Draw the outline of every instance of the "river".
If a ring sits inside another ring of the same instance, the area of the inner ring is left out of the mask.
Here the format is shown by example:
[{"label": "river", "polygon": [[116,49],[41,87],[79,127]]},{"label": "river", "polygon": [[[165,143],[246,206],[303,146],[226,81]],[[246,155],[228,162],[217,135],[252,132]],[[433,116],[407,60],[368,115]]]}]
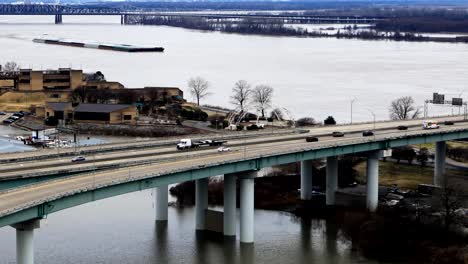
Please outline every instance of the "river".
[{"label": "river", "polygon": [[[387,109],[392,99],[411,94],[419,106],[435,92],[457,95],[463,92],[468,82],[468,46],[464,44],[394,42],[390,41],[373,41],[252,36],[195,31],[177,28],[150,26],[120,26],[118,17],[63,17],[64,25],[53,25],[53,17],[0,17],[0,63],[13,60],[28,68],[43,69],[62,67],[82,68],[86,71],[102,71],[108,80],[120,81],[128,87],[157,86],[180,86],[189,95],[185,86],[190,77],[199,75],[210,81],[212,94],[203,103],[218,105],[228,105],[231,88],[237,80],[244,79],[254,84],[268,84],[275,88],[274,105],[287,108],[295,118],[310,116],[322,121],[328,115],[334,115],[339,122],[350,122],[350,101],[355,98],[353,117],[355,121],[372,120],[372,110],[379,119],[387,119]],[[37,263],[320,263],[373,263],[351,249],[351,243],[330,223],[320,220],[305,222],[285,213],[260,210],[255,210],[255,244],[253,248],[240,247],[238,243],[225,243],[211,240],[203,241],[195,236],[193,208],[176,209],[170,206],[167,229],[155,225],[153,199],[150,190],[112,198],[65,210],[48,216],[45,224],[37,232],[35,242]],[[150,45],[160,45],[166,48],[165,53],[144,53],[136,54],[46,45],[31,42],[33,38],[44,34],[55,37],[115,43]],[[15,259],[15,231],[11,228],[0,228],[0,263],[13,263]],[[451,114],[452,108],[430,109],[431,114]],[[2,134],[8,134],[9,130],[2,130]]]},{"label": "river", "polygon": [[[237,80],[244,79],[255,85],[268,84],[275,89],[273,105],[288,109],[296,119],[306,115],[321,120],[332,114],[339,122],[350,122],[350,101],[355,98],[353,109],[353,121],[370,121],[374,112],[377,119],[388,119],[388,110],[391,100],[401,96],[412,95],[417,105],[422,107],[425,99],[430,99],[433,92],[446,93],[446,99],[463,94],[468,95],[468,44],[351,40],[328,38],[271,37],[205,32],[160,26],[120,26],[120,17],[80,17],[64,16],[64,25],[53,25],[53,16],[29,17],[17,17],[5,16],[0,18],[0,57],[2,61],[16,60],[24,67],[43,69],[62,67],[82,68],[86,71],[102,71],[108,80],[119,81],[128,87],[159,86],[179,86],[185,91],[185,97],[191,99],[187,89],[187,80],[194,76],[202,76],[210,82],[212,94],[201,102],[214,105],[229,105],[231,89]],[[90,41],[162,46],[166,49],[164,53],[127,53],[49,45],[31,42],[34,37],[41,37],[45,34],[54,37]],[[445,114],[458,113],[458,109],[430,106],[429,114]]]},{"label": "river", "polygon": [[[255,243],[253,247],[241,247],[239,242],[227,242],[197,237],[194,228],[195,224],[194,208],[169,208],[169,221],[166,227],[154,224],[154,198],[149,190],[120,196],[81,206],[50,215],[43,226],[35,232],[36,263],[58,264],[69,263],[197,263],[240,263],[244,264],[263,263],[318,263],[322,264],[353,263],[375,263],[360,256],[356,252],[351,250],[351,242],[342,236],[334,226],[321,220],[305,221],[298,219],[287,213],[259,210],[255,210]],[[0,263],[15,263],[15,232],[13,228],[5,227],[0,230]]]}]

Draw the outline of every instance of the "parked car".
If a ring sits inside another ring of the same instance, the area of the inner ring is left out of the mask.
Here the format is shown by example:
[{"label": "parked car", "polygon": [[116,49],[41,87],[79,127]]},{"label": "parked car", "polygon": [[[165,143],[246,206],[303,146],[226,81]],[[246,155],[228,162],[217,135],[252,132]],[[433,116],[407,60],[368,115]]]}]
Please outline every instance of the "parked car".
[{"label": "parked car", "polygon": [[311,136],[307,136],[309,137],[306,137],[306,142],[318,142],[319,141],[318,137]]},{"label": "parked car", "polygon": [[216,150],[219,152],[227,152],[231,151],[231,149],[227,147],[222,147],[224,146],[220,147]]},{"label": "parked car", "polygon": [[370,136],[374,136],[374,132],[370,130],[365,130],[367,131],[363,131],[362,134],[364,137]]},{"label": "parked car", "polygon": [[72,160],[70,161],[75,162],[79,162],[84,161],[87,159],[83,156],[79,156],[72,158]]},{"label": "parked car", "polygon": [[9,119],[13,120],[17,120],[21,118],[17,116],[12,115],[14,116],[9,117]]},{"label": "parked car", "polygon": [[332,136],[335,137],[344,137],[344,133],[339,131],[336,131],[332,133]]},{"label": "parked car", "polygon": [[13,114],[13,116],[22,117],[24,117],[24,114],[21,112],[17,112]]},{"label": "parked car", "polygon": [[401,125],[396,128],[399,130],[406,130],[409,128],[407,126]]},{"label": "parked car", "polygon": [[0,112],[0,115],[6,115],[6,113],[4,112]]},{"label": "parked car", "polygon": [[454,125],[454,122],[452,121],[444,121],[444,125]]},{"label": "parked car", "polygon": [[14,120],[10,119],[7,119],[3,120],[3,123],[6,124],[10,124],[14,122]]}]

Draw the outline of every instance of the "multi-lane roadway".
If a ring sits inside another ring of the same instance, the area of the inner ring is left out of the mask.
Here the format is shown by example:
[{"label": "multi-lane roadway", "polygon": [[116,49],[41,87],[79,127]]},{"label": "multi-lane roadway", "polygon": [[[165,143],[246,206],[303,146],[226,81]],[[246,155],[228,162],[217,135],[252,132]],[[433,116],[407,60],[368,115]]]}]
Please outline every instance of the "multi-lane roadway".
[{"label": "multi-lane roadway", "polygon": [[[324,127],[311,129],[308,133],[297,135],[268,136],[268,137],[233,140],[229,142],[231,148],[230,152],[219,152],[215,149],[207,149],[201,148],[194,151],[175,151],[175,146],[156,148],[152,150],[135,150],[134,153],[128,152],[114,152],[107,155],[103,153],[96,156],[92,163],[101,164],[116,162],[122,162],[132,159],[155,159],[154,163],[111,170],[97,171],[93,173],[83,174],[25,186],[6,191],[0,192],[0,217],[35,205],[92,189],[96,189],[124,182],[128,182],[155,177],[181,171],[188,170],[261,157],[279,155],[287,153],[297,153],[314,149],[327,148],[335,146],[344,146],[359,143],[377,141],[392,138],[403,138],[407,136],[426,135],[437,133],[463,132],[468,131],[468,122],[460,120],[453,125],[448,126],[442,125],[438,130],[423,130],[420,125],[420,121],[411,121],[389,122],[376,124],[375,136],[363,137],[361,131],[373,128],[373,124],[363,124],[348,126]],[[42,164],[62,164],[66,167],[77,166],[89,166],[90,163],[72,165],[68,159],[45,159],[40,161],[15,164],[11,164],[6,167],[2,165],[2,177],[15,174],[14,166],[25,167],[25,171],[38,171],[47,170],[50,168],[34,168],[34,166],[42,166]],[[337,130],[345,132],[345,136],[338,138],[332,137],[330,133]],[[311,135],[318,136],[319,142],[306,142],[304,138]],[[399,130],[395,128],[403,123],[408,126],[408,130]],[[149,156],[144,156],[145,152]],[[54,167],[60,166],[50,165]]]}]

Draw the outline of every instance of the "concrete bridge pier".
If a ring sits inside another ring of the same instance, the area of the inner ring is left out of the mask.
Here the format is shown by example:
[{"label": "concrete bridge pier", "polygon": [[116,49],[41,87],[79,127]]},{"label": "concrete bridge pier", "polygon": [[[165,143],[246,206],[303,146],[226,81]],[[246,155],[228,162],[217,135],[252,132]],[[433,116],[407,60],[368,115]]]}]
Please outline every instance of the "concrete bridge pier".
[{"label": "concrete bridge pier", "polygon": [[206,228],[206,218],[205,213],[208,208],[208,184],[209,178],[203,178],[205,179],[200,179],[196,180],[195,184],[196,184],[195,204],[196,218],[196,230],[198,231],[205,230]]},{"label": "concrete bridge pier", "polygon": [[121,25],[125,25],[128,24],[128,16],[126,15],[121,15]]},{"label": "concrete bridge pier", "polygon": [[305,161],[301,161],[301,181],[300,188],[301,186],[300,196],[301,200],[311,200],[312,194],[312,171],[313,167],[312,160],[303,160]]},{"label": "concrete bridge pier", "polygon": [[60,14],[56,14],[55,17],[55,24],[62,24],[62,15]]},{"label": "concrete bridge pier", "polygon": [[446,142],[444,141],[440,141],[435,143],[435,159],[434,163],[435,166],[433,184],[437,186],[444,186],[446,182],[445,170],[446,150]]},{"label": "concrete bridge pier", "polygon": [[225,174],[224,177],[224,198],[223,229],[223,233],[225,237],[231,237],[235,238],[236,234],[236,174]]},{"label": "concrete bridge pier", "polygon": [[336,156],[332,156],[334,157],[327,157],[326,178],[326,205],[335,205],[335,193],[337,189],[338,183],[338,160]]},{"label": "concrete bridge pier", "polygon": [[240,176],[240,243],[254,243],[254,179],[258,173],[255,171],[249,171]]},{"label": "concrete bridge pier", "polygon": [[158,221],[167,221],[168,219],[168,185],[163,185],[156,188],[155,189],[155,199],[156,215],[155,220]]},{"label": "concrete bridge pier", "polygon": [[16,256],[17,264],[34,264],[34,229],[39,228],[40,226],[40,219],[34,219],[29,221],[21,222],[11,226],[16,229]]},{"label": "concrete bridge pier", "polygon": [[378,202],[378,187],[379,165],[379,159],[381,156],[381,151],[373,151],[368,154],[366,171],[367,173],[367,191],[366,200],[367,208],[370,212],[374,212],[377,210]]}]

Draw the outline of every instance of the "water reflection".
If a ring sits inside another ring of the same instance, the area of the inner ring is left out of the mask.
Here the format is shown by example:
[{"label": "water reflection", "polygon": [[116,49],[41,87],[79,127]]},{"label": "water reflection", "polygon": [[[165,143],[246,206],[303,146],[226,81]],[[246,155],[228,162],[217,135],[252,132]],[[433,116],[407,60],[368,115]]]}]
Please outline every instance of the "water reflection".
[{"label": "water reflection", "polygon": [[[340,231],[334,224],[321,220],[296,218],[290,214],[271,211],[255,210],[255,244],[240,244],[238,232],[236,240],[226,239],[222,236],[213,236],[195,232],[195,211],[193,207],[179,208],[170,207],[168,223],[154,221],[154,198],[149,190],[120,196],[80,206],[49,215],[47,223],[37,230],[35,240],[37,263],[57,264],[68,263],[181,263],[195,264],[216,263],[238,264],[263,263],[318,263],[322,264],[349,263],[372,263],[351,250],[351,243],[340,235]],[[0,228],[0,263],[15,263],[15,231],[9,227]]]}]

